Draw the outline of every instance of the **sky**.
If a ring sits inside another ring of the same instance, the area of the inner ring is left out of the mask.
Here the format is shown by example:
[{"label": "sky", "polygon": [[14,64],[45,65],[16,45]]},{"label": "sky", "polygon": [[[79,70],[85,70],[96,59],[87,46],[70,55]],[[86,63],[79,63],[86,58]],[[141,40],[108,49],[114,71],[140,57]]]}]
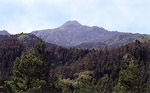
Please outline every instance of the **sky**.
[{"label": "sky", "polygon": [[24,33],[28,33],[32,31],[46,29],[52,29],[60,26],[66,22],[67,21],[71,20],[75,20],[84,25],[93,26],[97,26],[102,27],[110,31],[128,32],[135,33],[150,34],[150,0],[0,0],[0,30],[7,30],[9,33],[14,34],[24,32]]}]

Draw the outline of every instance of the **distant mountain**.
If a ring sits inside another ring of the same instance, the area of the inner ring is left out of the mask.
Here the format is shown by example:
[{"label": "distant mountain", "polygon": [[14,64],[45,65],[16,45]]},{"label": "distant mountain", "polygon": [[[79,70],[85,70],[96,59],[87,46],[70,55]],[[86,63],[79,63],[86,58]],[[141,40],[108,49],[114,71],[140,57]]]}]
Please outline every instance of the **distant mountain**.
[{"label": "distant mountain", "polygon": [[74,46],[75,48],[90,49],[100,49],[111,48],[115,48],[119,46],[125,45],[137,39],[138,40],[141,42],[143,41],[147,41],[150,40],[150,36],[143,35],[139,34],[125,33],[121,35],[116,35],[110,39],[107,40],[102,43],[100,42],[94,42],[84,43]]},{"label": "distant mountain", "polygon": [[10,33],[9,33],[5,30],[1,30],[3,31],[0,31],[0,35],[8,35],[9,37]]},{"label": "distant mountain", "polygon": [[124,33],[120,35],[116,35],[112,37],[112,38],[105,41],[105,45],[106,44],[109,46],[113,46],[111,47],[115,48],[119,46],[125,45],[129,43],[138,38],[140,38],[145,36],[147,35],[139,34],[125,33]]},{"label": "distant mountain", "polygon": [[111,46],[109,46],[103,43],[99,42],[90,42],[88,43],[84,43],[74,46],[75,48],[88,49],[100,49],[111,48]]},{"label": "distant mountain", "polygon": [[[128,43],[132,41],[137,38],[142,37],[145,35],[137,34],[126,33],[114,31],[109,31],[103,28],[95,26],[90,27],[90,26],[81,25],[81,24],[76,21],[68,21],[60,27],[53,29],[42,30],[36,31],[34,31],[31,33],[37,36],[41,36],[40,37],[47,42],[52,43],[63,46],[79,46],[83,45],[83,47],[86,46],[91,46],[91,43],[92,41],[94,44],[93,46],[94,47],[96,47],[98,45],[101,47],[101,45],[100,44],[96,44],[95,43],[100,43],[100,41],[102,45],[105,44],[110,46],[112,45],[116,47],[116,46],[120,46]],[[86,43],[90,44],[90,45],[85,44]],[[85,43],[83,44],[81,43]]]},{"label": "distant mountain", "polygon": [[146,43],[144,42],[149,43],[150,41],[150,36],[145,36],[143,37],[135,39],[139,41],[141,41],[139,42]]}]

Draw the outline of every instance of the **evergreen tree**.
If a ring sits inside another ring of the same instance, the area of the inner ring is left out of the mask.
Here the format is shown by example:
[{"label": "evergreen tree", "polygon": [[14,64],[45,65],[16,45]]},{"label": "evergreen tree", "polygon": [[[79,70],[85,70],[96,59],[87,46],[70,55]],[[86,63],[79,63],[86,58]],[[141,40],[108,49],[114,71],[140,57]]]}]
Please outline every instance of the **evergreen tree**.
[{"label": "evergreen tree", "polygon": [[109,78],[107,73],[106,75],[105,75],[101,78],[100,78],[95,86],[95,91],[99,93],[108,93],[108,82]]},{"label": "evergreen tree", "polygon": [[17,92],[24,91],[35,91],[42,90],[40,91],[47,89],[49,86],[50,88],[49,71],[49,65],[47,61],[46,51],[45,46],[45,42],[40,42],[40,44],[37,44],[34,50],[26,50],[26,51],[22,53],[21,57],[16,59],[15,63],[14,61],[13,75],[11,83],[10,81],[9,83],[13,90],[14,91],[19,91]]},{"label": "evergreen tree", "polygon": [[[129,54],[130,55],[126,54],[128,55],[124,56],[123,65],[124,63],[123,68],[120,72],[119,75],[119,79],[118,83],[115,87],[115,91],[120,93],[121,91],[124,92],[129,92],[127,93],[136,92],[143,92],[144,90],[145,89],[141,88],[140,81],[141,78],[142,80],[142,75],[138,69],[136,64],[135,66],[135,61],[136,61],[133,56]],[[143,84],[142,86],[144,86]]]},{"label": "evergreen tree", "polygon": [[23,92],[30,91],[41,90],[45,87],[46,83],[46,81],[43,76],[44,76],[45,72],[44,74],[41,70],[43,67],[43,61],[41,60],[33,54],[33,51],[25,51],[27,52],[23,52],[21,58],[17,58],[14,64],[13,73],[12,81],[10,82],[9,83],[13,90],[13,91],[18,92]]},{"label": "evergreen tree", "polygon": [[43,61],[43,65],[42,63],[43,67],[42,69],[41,67],[41,72],[44,73],[46,74],[43,74],[43,76],[47,82],[49,82],[49,78],[50,78],[49,74],[51,65],[51,61],[52,60],[48,59],[48,51],[46,49],[46,45],[44,41],[40,40],[40,41],[35,47],[33,51],[33,54],[41,60]]}]

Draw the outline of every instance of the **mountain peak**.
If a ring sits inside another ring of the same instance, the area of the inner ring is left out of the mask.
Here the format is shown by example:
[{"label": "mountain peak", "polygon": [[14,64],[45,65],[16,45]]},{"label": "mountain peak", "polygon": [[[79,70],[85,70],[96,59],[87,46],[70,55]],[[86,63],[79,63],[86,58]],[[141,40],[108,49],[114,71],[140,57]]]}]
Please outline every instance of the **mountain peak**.
[{"label": "mountain peak", "polygon": [[68,21],[62,25],[61,28],[70,27],[74,27],[83,26],[77,21]]},{"label": "mountain peak", "polygon": [[78,21],[72,20],[74,21],[68,21],[64,24],[76,24],[81,25]]}]

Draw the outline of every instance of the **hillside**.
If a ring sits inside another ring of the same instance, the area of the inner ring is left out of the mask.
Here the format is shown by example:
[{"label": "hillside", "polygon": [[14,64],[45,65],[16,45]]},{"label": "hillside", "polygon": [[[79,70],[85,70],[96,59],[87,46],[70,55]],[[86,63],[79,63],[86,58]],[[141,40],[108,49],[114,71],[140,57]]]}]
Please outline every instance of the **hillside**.
[{"label": "hillside", "polygon": [[143,43],[146,42],[150,42],[150,36],[143,36],[145,37],[137,38],[138,42],[139,41]]},{"label": "hillside", "polygon": [[[42,30],[36,31],[34,31],[31,33],[37,36],[41,36],[40,37],[47,42],[56,44],[62,46],[75,46],[79,45],[83,43],[89,43],[94,42],[92,43],[100,42],[105,44],[108,45],[116,47],[127,44],[127,43],[131,42],[137,38],[142,37],[145,35],[139,34],[126,33],[114,31],[109,31],[103,28],[95,26],[90,27],[90,26],[81,25],[79,22],[75,21],[69,21],[67,22],[61,26],[57,28],[53,29]],[[94,47],[96,47],[95,45]]]},{"label": "hillside", "polygon": [[[33,49],[37,44],[41,42],[41,39],[32,34],[20,33],[22,34],[10,35],[11,36],[4,35],[0,35],[0,77],[4,75],[5,76],[9,75],[13,72],[11,71],[12,69],[13,63],[17,57],[20,57],[21,53],[27,49]],[[46,43],[46,45],[47,49],[56,48],[57,46],[53,44],[49,43]]]},{"label": "hillside", "polygon": [[[12,40],[18,40],[16,41],[20,42],[24,44],[24,46],[28,47],[32,47],[32,48],[42,40],[38,37],[32,34],[22,33],[14,35],[8,35],[10,36],[6,35],[0,35],[0,41],[2,42],[6,40],[6,41],[9,40],[7,41]],[[47,47],[52,47],[57,46],[55,44],[47,43],[46,42]]]},{"label": "hillside", "polygon": [[[66,48],[58,46],[52,46],[54,47],[49,46],[45,47],[45,43],[40,43],[36,46],[30,41],[34,41],[37,38],[37,42],[39,40],[36,36],[28,34],[19,34],[14,36],[13,35],[6,39],[1,40],[0,43],[0,91],[6,93],[19,91],[20,92],[38,92],[36,91],[45,92],[52,92],[52,91],[56,92],[65,93],[74,92],[81,93],[79,92],[88,93],[94,93],[105,92],[109,93],[121,91],[125,92],[128,91],[140,93],[144,93],[148,92],[149,93],[150,77],[149,73],[150,69],[150,47],[148,42],[144,43],[137,41],[128,44],[117,48],[111,49],[98,50],[94,50],[70,48]],[[121,88],[124,87],[124,89]]]},{"label": "hillside", "polygon": [[9,33],[5,30],[1,30],[3,31],[0,31],[0,35],[8,35],[9,37],[10,33]]},{"label": "hillside", "polygon": [[111,46],[109,46],[103,43],[99,42],[90,42],[88,43],[84,43],[74,46],[75,48],[88,49],[100,49],[111,48]]}]

